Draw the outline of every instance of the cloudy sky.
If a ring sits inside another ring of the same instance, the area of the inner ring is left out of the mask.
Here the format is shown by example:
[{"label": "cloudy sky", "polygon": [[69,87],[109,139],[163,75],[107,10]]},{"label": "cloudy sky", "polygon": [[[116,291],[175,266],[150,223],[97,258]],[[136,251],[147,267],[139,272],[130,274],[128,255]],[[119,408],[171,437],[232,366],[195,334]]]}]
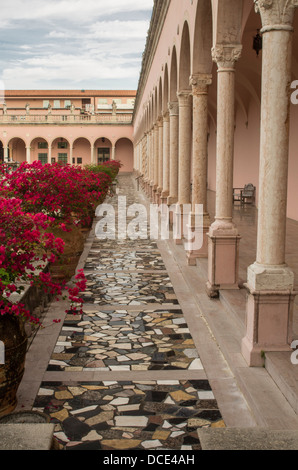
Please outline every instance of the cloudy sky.
[{"label": "cloudy sky", "polygon": [[153,6],[153,0],[1,0],[0,17],[0,78],[6,89],[137,89],[141,63]]}]

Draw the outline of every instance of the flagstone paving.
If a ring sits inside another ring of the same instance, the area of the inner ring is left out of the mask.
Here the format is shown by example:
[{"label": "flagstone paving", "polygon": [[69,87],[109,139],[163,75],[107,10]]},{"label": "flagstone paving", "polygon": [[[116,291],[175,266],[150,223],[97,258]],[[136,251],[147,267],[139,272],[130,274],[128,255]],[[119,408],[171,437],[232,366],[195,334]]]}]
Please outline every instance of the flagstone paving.
[{"label": "flagstone paving", "polygon": [[[197,380],[198,373],[204,373],[203,366],[156,241],[148,239],[112,239],[100,240],[95,237],[85,261],[84,269],[87,280],[87,288],[83,295],[85,303],[82,314],[65,316],[57,342],[52,352],[47,369],[48,374],[54,373],[59,380],[42,382],[34,404],[34,409],[48,414],[56,425],[55,436],[65,449],[140,450],[156,449],[199,450],[200,444],[197,433],[198,427],[225,427],[224,422],[207,378]],[[131,176],[119,176],[118,194],[127,196],[127,204],[144,202],[135,190]],[[113,380],[90,381],[87,377],[90,372],[113,374]],[[136,380],[135,374],[148,370],[148,380]],[[117,213],[117,195],[107,201],[114,206]],[[165,371],[163,380],[154,376],[155,371]],[[80,379],[70,379],[71,373],[80,373]],[[115,380],[115,373],[121,374],[121,380]],[[182,374],[188,373],[187,380]]]},{"label": "flagstone paving", "polygon": [[200,450],[200,443],[196,431],[198,427],[225,427],[211,389],[207,380],[185,380],[129,381],[84,382],[68,385],[60,383],[42,383],[35,405],[37,410],[48,413],[56,426],[56,438],[63,442],[66,449],[129,449],[142,450],[151,449]]}]

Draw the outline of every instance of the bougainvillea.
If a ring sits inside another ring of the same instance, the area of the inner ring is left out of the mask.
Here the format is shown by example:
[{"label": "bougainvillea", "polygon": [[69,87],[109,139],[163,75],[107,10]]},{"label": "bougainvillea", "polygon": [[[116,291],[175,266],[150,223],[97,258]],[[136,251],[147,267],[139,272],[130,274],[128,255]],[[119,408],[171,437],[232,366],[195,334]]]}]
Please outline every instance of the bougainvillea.
[{"label": "bougainvillea", "polygon": [[42,213],[47,215],[53,219],[56,223],[73,223],[74,220],[83,225],[88,225],[94,213],[95,205],[102,203],[107,194],[111,184],[111,179],[106,173],[96,173],[87,169],[84,169],[79,166],[65,165],[58,163],[41,165],[43,164],[37,161],[30,164],[23,162],[17,170],[11,173],[6,173],[5,165],[1,167],[3,176],[0,183],[0,195],[11,198],[15,197],[22,200],[22,206],[24,211],[32,213]]},{"label": "bougainvillea", "polygon": [[66,291],[71,305],[68,311],[82,312],[82,300],[79,295],[86,289],[86,281],[83,270],[79,270],[74,277],[74,281],[72,285],[60,280],[58,282],[53,279],[47,266],[61,257],[64,250],[64,241],[53,234],[54,228],[58,227],[65,231],[71,231],[73,224],[84,227],[90,225],[97,205],[101,204],[109,192],[112,182],[118,173],[121,166],[120,162],[112,161],[103,164],[109,171],[102,171],[97,165],[84,168],[80,166],[64,165],[57,163],[44,165],[37,161],[30,164],[23,162],[16,171],[10,172],[5,164],[0,165],[0,315],[10,314],[23,317],[33,323],[39,323],[39,319],[35,318],[22,304],[11,300],[14,293],[21,294],[24,284],[30,283],[40,288],[47,294],[60,298]]},{"label": "bougainvillea", "polygon": [[75,285],[70,287],[61,282],[54,282],[49,273],[45,272],[46,264],[55,260],[64,250],[64,242],[60,239],[54,237],[52,233],[47,233],[46,230],[54,220],[43,213],[25,213],[22,209],[22,201],[18,199],[7,199],[0,196],[0,315],[8,314],[23,317],[33,323],[39,323],[38,319],[31,315],[21,303],[15,303],[10,299],[13,293],[21,294],[24,284],[29,283],[42,287],[45,292],[57,296],[62,295],[64,288],[68,293],[71,306],[70,310],[78,308],[78,304],[83,304],[78,294],[85,289],[86,283],[83,272],[79,271],[75,278]]}]

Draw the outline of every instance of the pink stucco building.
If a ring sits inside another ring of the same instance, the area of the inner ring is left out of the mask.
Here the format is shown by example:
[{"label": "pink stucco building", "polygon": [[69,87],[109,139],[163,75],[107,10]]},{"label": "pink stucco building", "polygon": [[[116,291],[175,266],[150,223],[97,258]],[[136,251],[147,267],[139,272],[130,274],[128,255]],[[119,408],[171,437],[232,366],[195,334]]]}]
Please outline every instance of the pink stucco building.
[{"label": "pink stucco building", "polygon": [[120,159],[123,165],[120,171],[131,172],[133,168],[133,137],[132,116],[136,91],[120,91],[76,90],[71,91],[55,90],[42,90],[22,91],[5,90],[5,101],[0,106],[0,160],[20,162],[24,161],[31,162],[38,159],[44,162],[58,161],[84,165],[91,163],[97,163],[110,159]]},{"label": "pink stucco building", "polygon": [[[298,166],[297,153],[298,141],[297,70],[298,56],[298,27],[297,0],[156,0],[144,55],[134,115],[135,169],[142,178],[144,190],[153,201],[176,205],[179,218],[184,204],[202,204],[204,209],[204,243],[201,250],[185,252],[189,263],[195,265],[197,259],[207,258],[208,268],[206,291],[210,298],[217,298],[225,291],[236,292],[239,287],[239,249],[242,235],[233,218],[233,189],[251,183],[256,189],[257,244],[254,261],[246,266],[246,332],[242,341],[242,353],[249,365],[262,365],[265,351],[290,351],[293,320],[293,303],[296,294],[293,269],[286,262],[286,224],[289,219],[298,221],[297,188]],[[215,200],[215,214],[211,219],[208,198],[213,192]]]}]

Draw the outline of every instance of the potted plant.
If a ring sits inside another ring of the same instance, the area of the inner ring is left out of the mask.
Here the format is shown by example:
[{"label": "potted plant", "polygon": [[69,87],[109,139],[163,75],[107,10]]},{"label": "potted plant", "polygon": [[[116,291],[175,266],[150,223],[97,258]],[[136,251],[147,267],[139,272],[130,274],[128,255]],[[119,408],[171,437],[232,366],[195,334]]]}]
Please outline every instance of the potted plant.
[{"label": "potted plant", "polygon": [[63,251],[63,240],[46,231],[54,219],[42,213],[31,214],[23,211],[21,199],[0,197],[0,338],[5,348],[5,359],[4,364],[0,365],[0,416],[10,413],[16,407],[16,393],[24,372],[25,357],[27,349],[27,336],[25,332],[25,323],[29,322],[36,325],[40,323],[39,319],[35,317],[26,309],[24,304],[12,300],[13,293],[21,294],[25,283],[42,287],[47,292],[52,295],[59,296],[63,294],[64,289],[68,290],[71,305],[70,310],[76,308],[81,301],[78,294],[85,288],[85,279],[83,273],[79,272],[76,277],[76,283],[72,288],[61,283],[54,282],[50,275],[45,269],[48,263],[53,262]]}]

